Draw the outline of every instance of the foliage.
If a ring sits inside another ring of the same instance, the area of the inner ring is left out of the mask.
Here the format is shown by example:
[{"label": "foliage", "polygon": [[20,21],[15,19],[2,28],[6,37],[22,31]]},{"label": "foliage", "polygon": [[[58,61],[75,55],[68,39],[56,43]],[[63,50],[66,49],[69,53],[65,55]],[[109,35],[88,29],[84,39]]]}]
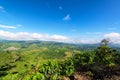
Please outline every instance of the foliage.
[{"label": "foliage", "polygon": [[68,59],[64,61],[59,63],[60,70],[60,74],[63,75],[69,76],[74,72],[74,68],[73,64],[74,66],[72,59],[68,58],[70,59]]},{"label": "foliage", "polygon": [[59,66],[57,62],[55,61],[47,61],[49,62],[45,63],[40,67],[39,72],[44,74],[45,79],[50,79],[53,80],[51,79],[56,80],[57,76],[58,74],[59,76]]},{"label": "foliage", "polygon": [[[76,45],[59,43],[49,42],[34,42],[30,41],[26,42],[22,41],[18,42],[10,42],[0,43],[1,48],[0,49],[0,80],[60,80],[61,78],[61,76],[65,76],[70,77],[74,75],[74,72],[80,72],[90,76],[93,80],[98,80],[96,79],[104,80],[104,78],[111,78],[113,74],[114,75],[120,75],[120,52],[114,48],[110,48],[108,45],[107,47],[108,41],[104,40],[102,41],[105,42],[105,45],[102,45],[93,50],[93,46],[88,45],[83,47]],[[12,46],[13,46],[19,49],[17,50],[5,50]],[[92,47],[90,48],[88,50],[88,47]]]}]

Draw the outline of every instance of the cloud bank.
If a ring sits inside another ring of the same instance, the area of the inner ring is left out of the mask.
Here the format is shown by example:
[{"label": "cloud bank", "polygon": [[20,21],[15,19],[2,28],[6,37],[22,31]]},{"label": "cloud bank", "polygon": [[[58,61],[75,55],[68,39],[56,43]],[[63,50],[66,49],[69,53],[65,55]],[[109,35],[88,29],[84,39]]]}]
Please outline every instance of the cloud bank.
[{"label": "cloud bank", "polygon": [[0,39],[11,40],[38,40],[51,41],[56,41],[65,42],[69,40],[69,38],[61,35],[53,35],[43,34],[35,33],[23,32],[19,32],[15,33],[2,30],[0,30]]},{"label": "cloud bank", "polygon": [[12,29],[15,29],[17,27],[15,26],[11,26],[0,24],[0,28]]},{"label": "cloud bank", "polygon": [[84,39],[86,38],[76,38],[78,39],[71,38],[61,35],[53,34],[55,35],[42,34],[36,33],[22,32],[18,32],[14,33],[16,32],[12,32],[1,30],[0,31],[0,39],[9,40],[35,40],[50,41],[62,42],[73,43],[81,43],[86,44],[86,43],[90,44],[99,43],[102,39],[107,38],[111,39],[110,40],[110,42],[115,43],[120,43],[120,33],[112,32],[113,33],[104,34],[102,38],[101,36],[101,40],[99,37],[99,39],[95,38],[97,39],[91,38],[92,39],[88,38]]},{"label": "cloud bank", "polygon": [[105,33],[104,38],[109,38],[112,43],[120,43],[120,33],[113,32],[111,33],[106,34]]},{"label": "cloud bank", "polygon": [[91,44],[99,42],[98,40],[90,39],[81,39],[83,38],[79,39],[75,39],[71,38],[61,35],[53,34],[55,35],[42,34],[36,33],[22,32],[17,32],[17,33],[1,30],[0,31],[0,39],[11,40],[35,40],[50,41],[62,42],[71,43],[91,43]]}]

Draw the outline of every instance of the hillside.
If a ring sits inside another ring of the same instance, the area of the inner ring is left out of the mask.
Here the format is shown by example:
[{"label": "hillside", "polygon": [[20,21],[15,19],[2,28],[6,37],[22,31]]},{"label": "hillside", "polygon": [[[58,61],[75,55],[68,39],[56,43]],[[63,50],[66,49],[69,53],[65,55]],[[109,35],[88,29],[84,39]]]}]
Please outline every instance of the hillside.
[{"label": "hillside", "polygon": [[[108,78],[112,78],[116,79],[120,72],[119,73],[120,67],[119,69],[120,52],[117,50],[116,49],[120,47],[116,46],[111,46],[115,48],[111,48],[107,46],[101,46],[97,44],[76,44],[60,43],[56,42],[36,41],[1,41],[0,44],[0,80],[46,80],[57,80],[55,79],[63,80],[61,79],[69,80],[71,77],[71,80],[73,80],[72,78],[80,80],[85,79],[85,80],[98,79],[103,80],[103,79],[107,80]],[[49,71],[50,69],[50,72],[47,72]],[[104,68],[103,66],[104,64]]]}]

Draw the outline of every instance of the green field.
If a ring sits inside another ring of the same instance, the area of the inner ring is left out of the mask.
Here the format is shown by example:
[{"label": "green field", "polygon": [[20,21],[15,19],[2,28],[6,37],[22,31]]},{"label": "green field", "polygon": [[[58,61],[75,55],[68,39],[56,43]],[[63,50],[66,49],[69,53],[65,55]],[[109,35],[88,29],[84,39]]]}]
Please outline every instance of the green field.
[{"label": "green field", "polygon": [[[84,74],[84,76],[86,79],[87,80],[87,78],[90,80],[95,80],[100,79],[98,80],[111,79],[115,79],[117,78],[113,76],[117,76],[119,77],[116,77],[120,79],[119,74],[120,76],[120,52],[117,50],[106,45],[93,45],[95,46],[89,45],[83,45],[71,44],[52,42],[32,41],[1,41],[0,44],[0,80],[69,80],[73,78],[76,79],[80,79],[81,74]],[[77,73],[82,73],[80,74]]]}]

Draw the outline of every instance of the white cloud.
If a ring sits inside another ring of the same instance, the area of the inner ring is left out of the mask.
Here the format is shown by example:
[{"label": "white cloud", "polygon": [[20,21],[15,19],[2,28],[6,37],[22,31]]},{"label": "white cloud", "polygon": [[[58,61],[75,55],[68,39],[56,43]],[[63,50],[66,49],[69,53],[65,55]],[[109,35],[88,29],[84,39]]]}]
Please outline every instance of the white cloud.
[{"label": "white cloud", "polygon": [[75,39],[71,38],[61,35],[55,35],[57,34],[53,35],[43,34],[36,33],[22,32],[17,32],[17,33],[1,30],[0,31],[0,39],[11,40],[36,40],[51,41],[63,42],[72,43],[88,43],[92,44],[95,43],[100,42],[99,39],[92,39],[88,38],[84,39],[86,38]]},{"label": "white cloud", "polygon": [[111,32],[113,33],[105,34],[104,37],[109,38],[120,38],[120,34],[115,32]]},{"label": "white cloud", "polygon": [[68,21],[71,19],[70,14],[67,14],[63,19],[63,20]]},{"label": "white cloud", "polygon": [[0,28],[12,29],[15,29],[17,27],[15,26],[11,26],[0,24]]},{"label": "white cloud", "polygon": [[61,10],[64,8],[61,6],[57,7]]},{"label": "white cloud", "polygon": [[3,6],[0,6],[0,12],[6,12]]},{"label": "white cloud", "polygon": [[0,31],[0,39],[11,40],[36,40],[51,41],[63,42],[72,43],[91,43],[91,44],[99,42],[97,41],[99,40],[89,39],[81,39],[83,38],[79,39],[74,39],[61,35],[55,35],[57,34],[53,35],[43,34],[36,33],[22,32],[17,32],[17,33],[1,30]]},{"label": "white cloud", "polygon": [[6,31],[0,30],[0,39],[13,40],[41,40],[50,41],[54,41],[65,42],[69,40],[69,38],[61,35],[51,35],[43,34],[35,33],[23,32],[19,32],[15,33]]},{"label": "white cloud", "polygon": [[83,37],[79,38],[70,38],[62,35],[58,35],[54,34],[55,35],[42,34],[36,33],[22,32],[18,32],[14,33],[16,32],[12,32],[1,30],[0,31],[0,39],[11,40],[35,40],[50,41],[64,42],[71,43],[83,43],[83,44],[87,43],[91,44],[95,43],[99,43],[103,38],[109,38],[111,42],[116,43],[120,43],[120,33],[113,32],[113,33],[104,34],[103,37],[99,38],[81,38]]},{"label": "white cloud", "polygon": [[58,40],[68,40],[68,38],[64,36],[58,35],[55,35],[51,36],[51,39]]},{"label": "white cloud", "polygon": [[111,33],[106,34],[105,33],[104,38],[109,38],[112,43],[120,43],[120,33],[113,32]]}]

